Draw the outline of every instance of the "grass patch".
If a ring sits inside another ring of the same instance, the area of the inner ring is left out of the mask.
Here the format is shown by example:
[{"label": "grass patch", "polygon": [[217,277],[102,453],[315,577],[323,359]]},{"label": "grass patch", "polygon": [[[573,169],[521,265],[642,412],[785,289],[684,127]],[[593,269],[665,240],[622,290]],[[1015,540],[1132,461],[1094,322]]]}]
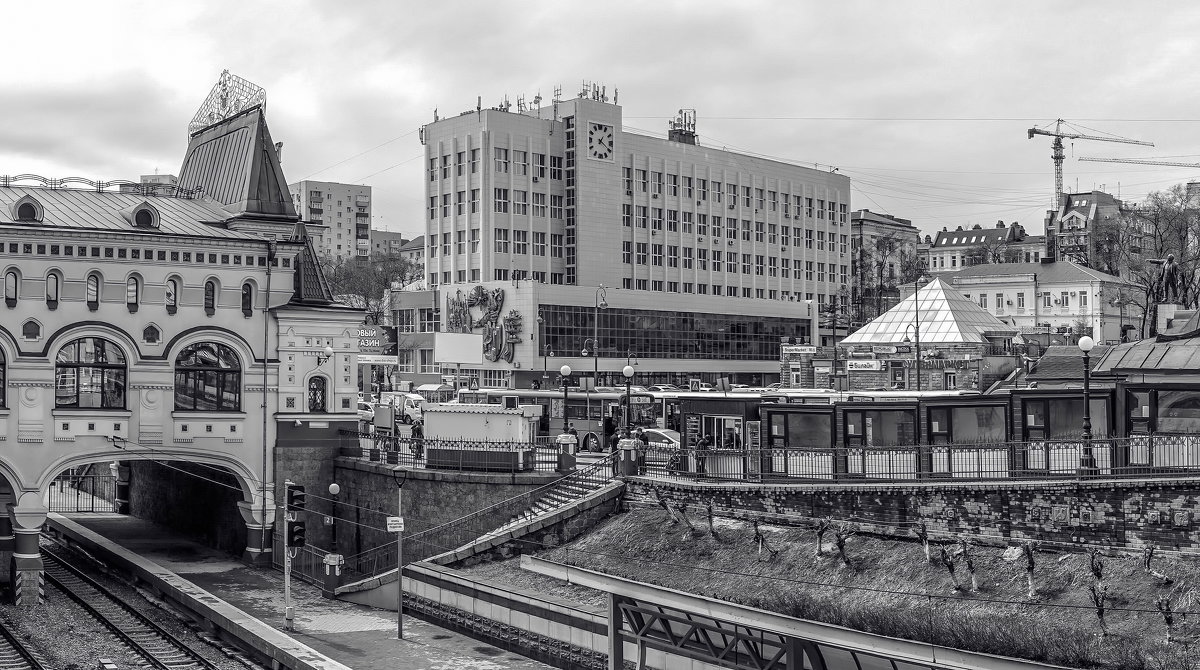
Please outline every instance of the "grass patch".
[{"label": "grass patch", "polygon": [[[1140,556],[1103,556],[1107,634],[1102,636],[1091,592],[1095,579],[1087,553],[1035,552],[1035,598],[1027,597],[1025,557],[1006,560],[1000,547],[972,546],[970,553],[980,591],[970,591],[970,580],[960,566],[957,590],[936,545],[933,562],[927,561],[921,544],[859,535],[845,539],[848,566],[842,563],[831,531],[826,534],[820,556],[812,529],[760,526],[722,519],[713,536],[701,512],[688,511],[691,528],[657,507],[615,516],[568,545],[539,553],[544,558],[798,617],[895,637],[1073,667],[1139,670],[1195,669],[1200,666],[1200,654],[1194,649],[1200,627],[1200,607],[1195,604],[1191,586],[1200,583],[1200,567],[1193,561],[1171,557],[1156,557],[1153,570],[1171,577],[1172,585],[1146,572]],[[1167,644],[1167,629],[1155,601],[1167,597],[1174,606],[1174,642]],[[508,582],[516,561],[488,566],[491,578]],[[547,585],[530,582],[528,586],[538,591]],[[560,589],[554,595],[574,597]]]}]

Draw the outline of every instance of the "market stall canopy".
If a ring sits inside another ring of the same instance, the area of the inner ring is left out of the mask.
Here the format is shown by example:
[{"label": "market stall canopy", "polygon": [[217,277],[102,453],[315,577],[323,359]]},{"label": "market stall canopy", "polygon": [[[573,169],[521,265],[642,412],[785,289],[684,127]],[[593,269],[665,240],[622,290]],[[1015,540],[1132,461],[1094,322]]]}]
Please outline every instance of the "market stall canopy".
[{"label": "market stall canopy", "polygon": [[988,343],[998,339],[1009,339],[1017,334],[1017,330],[1001,321],[957,290],[940,279],[935,279],[911,296],[904,299],[891,309],[840,341],[839,344],[897,344],[905,342],[905,338],[914,339],[913,326],[919,326],[920,344]]}]

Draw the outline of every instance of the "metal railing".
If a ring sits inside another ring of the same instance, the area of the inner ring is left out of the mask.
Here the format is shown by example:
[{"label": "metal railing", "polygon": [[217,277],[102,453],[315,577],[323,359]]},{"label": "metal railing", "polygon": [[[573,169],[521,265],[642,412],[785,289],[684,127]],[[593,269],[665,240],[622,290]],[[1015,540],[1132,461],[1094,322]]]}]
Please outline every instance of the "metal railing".
[{"label": "metal railing", "polygon": [[109,513],[118,511],[116,500],[117,477],[110,475],[82,475],[62,474],[50,483],[46,498],[49,511],[64,513],[99,512]]},{"label": "metal railing", "polygon": [[[553,482],[494,504],[453,520],[405,535],[405,547],[404,560],[406,564],[459,548],[512,522],[528,516],[536,503],[556,491],[565,499],[569,497],[576,498],[598,489],[614,479],[614,454],[607,454],[600,459]],[[367,578],[395,569],[397,544],[394,540],[358,554],[345,557],[344,571],[353,577]]]},{"label": "metal railing", "polygon": [[292,559],[292,576],[315,586],[323,586],[325,569],[324,558],[330,551],[309,544],[290,550],[284,546],[284,537],[279,531],[272,534],[273,547],[272,560],[273,567],[283,570],[284,564],[283,556],[285,551],[294,551],[295,555]]},{"label": "metal railing", "polygon": [[1080,479],[1162,477],[1200,474],[1200,435],[1155,435],[1093,438],[1088,444],[1082,438],[999,443],[790,448],[769,448],[753,450],[691,449],[674,450],[650,447],[646,450],[641,474],[648,477],[681,481],[736,482],[827,482],[940,480],[972,481],[1019,479]]},{"label": "metal railing", "polygon": [[412,468],[443,469],[465,471],[507,472],[552,472],[557,469],[559,448],[553,444],[483,440],[414,438],[380,433],[367,433],[341,429],[342,449],[358,450],[359,457],[366,460]]}]

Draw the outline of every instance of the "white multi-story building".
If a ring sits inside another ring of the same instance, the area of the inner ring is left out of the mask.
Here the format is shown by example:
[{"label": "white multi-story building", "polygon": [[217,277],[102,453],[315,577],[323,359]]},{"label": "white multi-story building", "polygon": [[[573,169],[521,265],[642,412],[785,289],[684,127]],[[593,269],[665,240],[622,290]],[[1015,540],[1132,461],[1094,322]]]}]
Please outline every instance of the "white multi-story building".
[{"label": "white multi-story building", "polygon": [[[621,107],[589,86],[579,98],[516,113],[501,109],[476,109],[426,125],[421,136],[426,148],[427,279],[444,302],[485,282],[519,291],[527,279],[537,286],[521,315],[529,329],[541,315],[544,343],[519,340],[509,369],[542,365],[540,351],[581,352],[587,338],[598,339],[601,357],[620,357],[605,369],[620,370],[628,353],[640,358],[640,370],[672,378],[728,373],[752,383],[778,374],[779,336],[812,337],[812,315],[850,282],[849,179],[840,174],[698,145],[694,112],[682,111],[666,139],[624,130]],[[601,310],[601,285],[609,308]],[[590,373],[594,362],[581,362]]]},{"label": "white multi-story building", "polygon": [[370,186],[306,180],[288,185],[295,209],[305,220],[317,225],[309,227],[319,254],[349,259],[369,256],[371,252],[371,222],[372,190]]},{"label": "white multi-story building", "polygon": [[969,267],[954,273],[939,275],[981,307],[1025,334],[1036,333],[1054,333],[1087,334],[1103,344],[1138,338],[1142,323],[1142,308],[1136,301],[1142,294],[1138,287],[1117,277],[1072,263],[1062,262],[985,264]]}]

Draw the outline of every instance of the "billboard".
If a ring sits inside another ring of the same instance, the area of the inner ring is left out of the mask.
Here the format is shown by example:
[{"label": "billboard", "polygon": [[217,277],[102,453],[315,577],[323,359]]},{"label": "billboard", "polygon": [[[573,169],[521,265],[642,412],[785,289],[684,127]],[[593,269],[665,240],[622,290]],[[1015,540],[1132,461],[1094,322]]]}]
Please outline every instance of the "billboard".
[{"label": "billboard", "polygon": [[396,354],[396,332],[395,327],[374,325],[363,325],[358,327],[358,341],[360,354]]},{"label": "billboard", "polygon": [[464,333],[450,333],[436,332],[434,336],[434,357],[436,363],[441,363],[463,365],[483,365],[483,338],[482,334]]}]

